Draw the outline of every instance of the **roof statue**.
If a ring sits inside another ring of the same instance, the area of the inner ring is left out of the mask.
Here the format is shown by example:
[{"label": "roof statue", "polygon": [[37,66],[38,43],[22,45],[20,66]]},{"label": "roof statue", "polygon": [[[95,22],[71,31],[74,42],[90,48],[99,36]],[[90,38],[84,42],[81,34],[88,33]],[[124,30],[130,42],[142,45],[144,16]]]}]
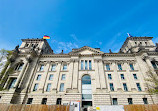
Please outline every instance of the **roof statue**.
[{"label": "roof statue", "polygon": [[127,33],[128,37],[133,37],[128,33]]}]

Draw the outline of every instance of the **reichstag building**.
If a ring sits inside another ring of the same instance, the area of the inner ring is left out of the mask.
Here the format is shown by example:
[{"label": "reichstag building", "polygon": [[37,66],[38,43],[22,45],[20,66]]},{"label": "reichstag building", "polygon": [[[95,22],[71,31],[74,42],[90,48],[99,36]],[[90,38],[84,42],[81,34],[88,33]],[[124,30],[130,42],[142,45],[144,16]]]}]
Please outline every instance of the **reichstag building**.
[{"label": "reichstag building", "polygon": [[[99,48],[94,48],[86,46],[76,49],[72,49],[72,51],[68,53],[63,53],[55,54],[45,39],[22,39],[22,43],[20,46],[16,46],[13,53],[9,59],[9,64],[5,71],[0,84],[3,88],[0,92],[0,103],[25,104],[45,104],[49,105],[62,104],[68,104],[72,101],[78,101],[81,103],[81,107],[93,106],[94,107],[98,105],[116,105],[139,104],[158,104],[158,96],[148,93],[148,88],[147,81],[144,79],[147,77],[147,73],[150,71],[155,74],[158,74],[158,44],[157,46],[153,43],[152,38],[154,37],[127,37],[120,50],[118,53],[113,53],[110,49],[109,53],[102,52]],[[12,71],[8,70],[12,69]]]}]

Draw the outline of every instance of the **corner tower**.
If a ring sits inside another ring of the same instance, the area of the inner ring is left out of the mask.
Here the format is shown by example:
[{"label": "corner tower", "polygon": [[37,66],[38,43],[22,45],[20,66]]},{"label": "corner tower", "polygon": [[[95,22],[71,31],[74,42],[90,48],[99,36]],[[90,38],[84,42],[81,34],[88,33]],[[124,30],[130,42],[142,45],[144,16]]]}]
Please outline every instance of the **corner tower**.
[{"label": "corner tower", "polygon": [[135,53],[141,51],[139,50],[144,50],[155,51],[156,47],[153,42],[152,39],[154,37],[128,37],[122,46],[120,50],[120,53]]}]

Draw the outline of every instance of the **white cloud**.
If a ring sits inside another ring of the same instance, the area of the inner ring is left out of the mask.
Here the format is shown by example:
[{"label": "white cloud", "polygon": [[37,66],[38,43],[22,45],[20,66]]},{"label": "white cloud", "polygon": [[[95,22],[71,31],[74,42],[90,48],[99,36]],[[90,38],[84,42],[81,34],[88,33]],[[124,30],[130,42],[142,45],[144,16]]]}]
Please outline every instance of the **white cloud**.
[{"label": "white cloud", "polygon": [[[79,48],[78,44],[75,42],[63,42],[55,40],[50,41],[54,44],[53,45],[52,47],[55,53],[61,53],[61,52],[63,49],[64,53],[68,53],[69,52],[74,48]],[[76,38],[77,41],[77,39],[75,35],[71,35],[75,38]]]}]

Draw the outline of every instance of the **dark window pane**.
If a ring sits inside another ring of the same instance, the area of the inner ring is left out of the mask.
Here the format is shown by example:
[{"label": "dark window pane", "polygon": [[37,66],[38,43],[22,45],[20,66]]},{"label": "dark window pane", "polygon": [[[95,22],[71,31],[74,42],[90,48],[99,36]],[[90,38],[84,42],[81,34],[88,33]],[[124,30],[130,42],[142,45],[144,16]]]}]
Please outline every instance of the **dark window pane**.
[{"label": "dark window pane", "polygon": [[43,98],[41,104],[46,104],[47,102],[47,98]]},{"label": "dark window pane", "polygon": [[28,98],[27,104],[32,104],[33,98]]},{"label": "dark window pane", "polygon": [[57,98],[57,102],[56,103],[57,105],[61,105],[62,99],[63,98]]},{"label": "dark window pane", "polygon": [[147,98],[143,98],[143,100],[144,104],[148,104]]},{"label": "dark window pane", "polygon": [[113,98],[113,105],[118,105],[117,98]]},{"label": "dark window pane", "polygon": [[129,104],[133,104],[132,98],[128,98],[128,102]]}]

